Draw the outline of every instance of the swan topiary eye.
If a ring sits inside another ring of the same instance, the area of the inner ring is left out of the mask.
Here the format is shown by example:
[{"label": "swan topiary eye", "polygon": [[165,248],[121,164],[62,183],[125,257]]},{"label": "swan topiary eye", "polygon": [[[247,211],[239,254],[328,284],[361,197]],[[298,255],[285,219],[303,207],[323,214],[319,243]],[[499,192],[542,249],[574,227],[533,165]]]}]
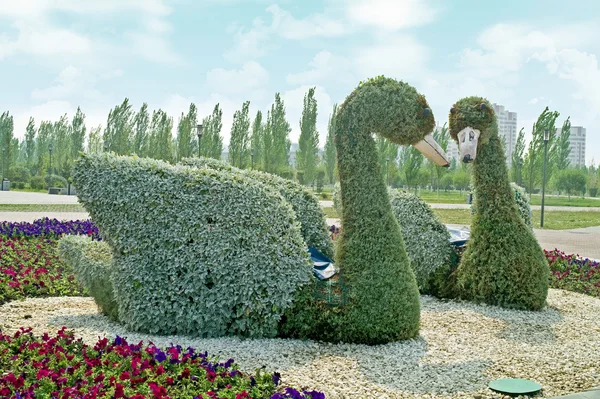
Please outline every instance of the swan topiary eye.
[{"label": "swan topiary eye", "polygon": [[456,113],[456,109],[457,108],[453,107],[450,109],[450,113],[452,114],[455,114]]},{"label": "swan topiary eye", "polygon": [[429,108],[424,108],[423,113],[424,117],[429,117],[431,114],[431,109]]},{"label": "swan topiary eye", "polygon": [[479,106],[481,110],[487,110],[488,107],[487,104],[483,103],[482,102]]}]

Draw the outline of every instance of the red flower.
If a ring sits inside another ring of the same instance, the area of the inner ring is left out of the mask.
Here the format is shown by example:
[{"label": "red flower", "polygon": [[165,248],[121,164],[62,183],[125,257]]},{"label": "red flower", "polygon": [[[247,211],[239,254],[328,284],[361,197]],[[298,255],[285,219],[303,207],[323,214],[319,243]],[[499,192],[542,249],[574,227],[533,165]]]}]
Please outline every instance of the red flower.
[{"label": "red flower", "polygon": [[119,379],[122,381],[129,380],[130,378],[130,373],[126,371],[125,371],[120,374]]}]

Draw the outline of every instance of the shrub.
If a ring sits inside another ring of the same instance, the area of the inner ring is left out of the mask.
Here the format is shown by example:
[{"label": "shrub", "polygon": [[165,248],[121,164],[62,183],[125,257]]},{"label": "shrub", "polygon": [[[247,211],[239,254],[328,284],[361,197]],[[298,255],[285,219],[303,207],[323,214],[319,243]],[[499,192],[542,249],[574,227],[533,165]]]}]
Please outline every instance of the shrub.
[{"label": "shrub", "polygon": [[389,189],[390,200],[394,214],[400,226],[406,249],[410,259],[412,268],[420,288],[424,288],[431,273],[449,263],[451,252],[450,235],[446,227],[439,220],[427,203],[414,194]]},{"label": "shrub", "polygon": [[[451,252],[450,237],[448,231],[424,200],[413,194],[392,189],[388,190],[394,215],[399,223],[406,250],[410,259],[412,268],[420,288],[424,288],[431,273],[440,267],[448,263]],[[338,214],[342,214],[339,184],[335,184],[333,199],[335,209]]]},{"label": "shrub", "polygon": [[339,182],[336,182],[333,189],[332,196],[333,206],[335,210],[338,215],[342,215],[342,214],[341,191]]},{"label": "shrub", "polygon": [[418,286],[407,255],[399,226],[394,216],[377,157],[377,151],[371,131],[397,144],[406,145],[416,143],[434,128],[434,118],[424,97],[408,84],[384,77],[377,77],[361,84],[349,95],[340,107],[336,116],[335,138],[340,182],[343,193],[342,232],[336,240],[336,261],[348,289],[348,303],[342,306],[331,306],[311,297],[308,289],[303,290],[302,295],[286,315],[286,324],[282,329],[284,335],[366,344],[377,344],[416,337],[419,329],[420,309]]},{"label": "shrub", "polygon": [[118,306],[115,300],[113,292],[113,285],[111,279],[111,255],[110,248],[105,242],[99,241],[92,241],[91,238],[83,236],[65,236],[59,241],[58,248],[58,252],[61,259],[66,263],[70,265],[79,281],[83,284],[95,301],[100,311],[114,321],[118,321]]},{"label": "shrub", "polygon": [[31,177],[31,173],[26,167],[22,166],[15,166],[8,169],[8,179],[12,182],[28,183]]},{"label": "shrub", "polygon": [[41,190],[47,187],[44,178],[41,176],[33,176],[30,180],[30,187],[33,189],[37,190]]},{"label": "shrub", "polygon": [[19,189],[24,189],[25,187],[25,183],[23,182],[15,182],[14,184],[14,188]]},{"label": "shrub", "polygon": [[[86,345],[63,326],[54,337],[46,333],[39,337],[33,335],[30,328],[21,328],[12,336],[0,333],[0,370],[7,371],[0,375],[0,397],[29,399],[40,398],[126,398],[134,399],[157,398],[185,398],[323,399],[325,394],[315,391],[305,391],[301,393],[294,389],[279,387],[280,373],[268,373],[258,369],[254,376],[241,371],[232,358],[223,362],[191,347],[183,349],[179,344],[164,348],[160,348],[151,343],[130,343],[124,338],[117,336],[111,342],[106,338],[99,338],[95,345]],[[12,356],[18,356],[18,361]]]},{"label": "shrub", "polygon": [[589,189],[589,193],[590,197],[597,197],[598,191],[598,187],[593,187]]},{"label": "shrub", "polygon": [[329,257],[333,257],[333,248],[330,240],[328,236],[327,227],[324,212],[318,200],[310,190],[294,182],[275,175],[263,172],[250,170],[242,170],[234,167],[226,162],[209,158],[186,158],[181,161],[181,163],[188,166],[203,167],[208,167],[215,170],[224,170],[235,173],[240,173],[250,178],[274,188],[288,201],[294,210],[301,226],[302,235],[307,245],[315,248]]},{"label": "shrub", "polygon": [[278,192],[242,174],[169,164],[161,161],[103,154],[81,155],[74,168],[74,182],[78,189],[78,196],[112,250],[114,295],[118,305],[119,320],[129,329],[151,333],[196,335],[206,337],[233,335],[256,337],[275,335],[281,314],[291,304],[296,290],[309,281],[312,269],[296,217],[291,207]]},{"label": "shrub", "polygon": [[67,187],[68,182],[67,181],[64,177],[57,175],[46,175],[44,179],[46,185],[45,188],[55,187],[58,188],[63,188]]}]

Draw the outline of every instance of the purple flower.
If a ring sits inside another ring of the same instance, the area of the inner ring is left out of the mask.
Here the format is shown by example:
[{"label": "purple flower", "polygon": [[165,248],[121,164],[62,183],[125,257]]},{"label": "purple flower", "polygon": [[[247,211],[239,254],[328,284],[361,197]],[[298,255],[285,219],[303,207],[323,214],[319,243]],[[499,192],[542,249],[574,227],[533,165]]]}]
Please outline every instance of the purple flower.
[{"label": "purple flower", "polygon": [[276,372],[272,375],[272,380],[275,386],[278,386],[280,381],[280,373]]},{"label": "purple flower", "polygon": [[154,357],[156,361],[161,362],[165,361],[167,358],[166,353],[161,351],[162,350],[158,349],[157,350]]}]

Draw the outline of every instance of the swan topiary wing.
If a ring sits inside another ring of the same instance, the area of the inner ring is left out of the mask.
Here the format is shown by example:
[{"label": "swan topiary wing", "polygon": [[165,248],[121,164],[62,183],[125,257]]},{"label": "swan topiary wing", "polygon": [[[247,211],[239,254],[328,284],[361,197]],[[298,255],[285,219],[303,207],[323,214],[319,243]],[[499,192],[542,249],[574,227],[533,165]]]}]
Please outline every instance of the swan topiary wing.
[{"label": "swan topiary wing", "polygon": [[226,162],[209,158],[187,158],[180,161],[184,165],[199,167],[206,167],[217,170],[226,170],[235,173],[241,173],[255,180],[275,189],[290,203],[296,214],[301,226],[301,232],[307,245],[317,249],[322,253],[329,257],[333,257],[333,247],[329,236],[325,218],[325,214],[318,200],[308,189],[297,183],[269,173],[253,170],[244,170],[236,168]]},{"label": "swan topiary wing", "polygon": [[310,280],[311,265],[293,209],[277,192],[253,180],[235,173],[170,165],[160,161],[102,154],[83,156],[75,165],[74,178],[80,200],[112,249],[114,291],[120,321],[132,330],[163,334],[185,334],[212,337],[235,335],[257,337],[274,335],[282,313],[291,303],[297,289]]}]

